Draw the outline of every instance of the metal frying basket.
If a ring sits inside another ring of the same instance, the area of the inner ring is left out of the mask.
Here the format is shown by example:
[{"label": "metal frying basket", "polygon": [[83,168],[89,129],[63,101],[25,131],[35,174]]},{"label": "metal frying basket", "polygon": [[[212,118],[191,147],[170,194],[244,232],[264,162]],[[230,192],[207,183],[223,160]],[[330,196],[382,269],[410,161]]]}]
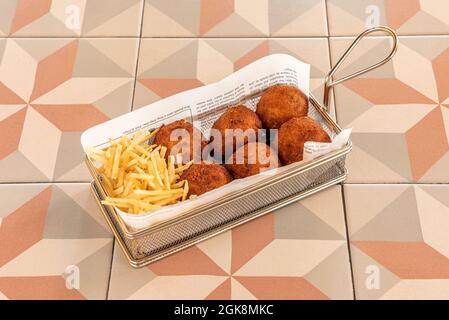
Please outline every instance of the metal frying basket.
[{"label": "metal frying basket", "polygon": [[[180,216],[153,226],[137,231],[130,230],[112,206],[100,204],[106,194],[95,168],[90,160],[85,160],[94,180],[90,186],[102,214],[118,242],[130,264],[134,267],[142,267],[166,256],[202,241],[269,212],[343,181],[346,177],[345,159],[352,147],[350,140],[345,146],[338,150],[332,152],[308,162],[298,164],[279,174],[269,177],[246,189],[244,193],[234,192],[224,197],[191,210]],[[342,130],[329,115],[329,96],[332,88],[337,84],[360,75],[381,66],[391,59],[397,50],[397,37],[394,31],[387,27],[378,27],[367,30],[359,35],[328,74],[325,81],[323,104],[322,105],[310,94],[310,106],[316,110],[325,129],[337,135]],[[361,39],[371,33],[380,31],[386,33],[393,38],[393,46],[389,55],[381,61],[367,68],[337,80],[331,80],[334,74]],[[247,103],[256,103],[264,91],[243,99]]]}]

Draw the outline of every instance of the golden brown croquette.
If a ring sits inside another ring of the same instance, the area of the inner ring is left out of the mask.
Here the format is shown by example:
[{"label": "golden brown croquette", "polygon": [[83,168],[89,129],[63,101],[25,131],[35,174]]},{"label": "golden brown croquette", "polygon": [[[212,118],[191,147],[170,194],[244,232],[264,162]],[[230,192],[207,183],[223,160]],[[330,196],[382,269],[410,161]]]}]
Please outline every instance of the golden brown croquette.
[{"label": "golden brown croquette", "polygon": [[298,118],[293,118],[283,124],[278,131],[278,150],[280,159],[284,165],[290,164],[299,161],[303,160],[304,143],[308,141],[323,142],[331,142],[329,135],[323,130],[318,122],[309,117],[300,117]]},{"label": "golden brown croquette", "polygon": [[189,185],[189,195],[200,195],[212,190],[220,187],[232,181],[232,178],[226,168],[218,164],[204,162],[197,164],[192,164],[191,167],[184,172],[181,177],[182,180],[187,180]]},{"label": "golden brown croquette", "polygon": [[279,167],[280,163],[278,158],[274,150],[264,143],[258,142],[251,142],[239,148],[232,156],[232,163],[226,163],[226,167],[235,179],[243,178],[257,174],[267,170]]},{"label": "golden brown croquette", "polygon": [[[262,127],[262,123],[257,114],[253,111],[243,105],[239,105],[237,106],[228,108],[215,122],[212,127],[220,133],[222,142],[222,155],[225,155],[225,150],[228,150],[229,154],[231,154],[238,148],[244,144],[253,141],[257,141],[257,136],[259,131]],[[232,134],[233,134],[232,139],[226,139],[226,130]],[[242,134],[241,139],[236,138],[238,133],[240,128]]]},{"label": "golden brown croquette", "polygon": [[257,109],[256,111],[263,123],[265,129],[277,129],[285,122],[294,117],[308,116],[308,100],[305,94],[295,87],[287,85],[275,85],[266,90],[257,104]]}]

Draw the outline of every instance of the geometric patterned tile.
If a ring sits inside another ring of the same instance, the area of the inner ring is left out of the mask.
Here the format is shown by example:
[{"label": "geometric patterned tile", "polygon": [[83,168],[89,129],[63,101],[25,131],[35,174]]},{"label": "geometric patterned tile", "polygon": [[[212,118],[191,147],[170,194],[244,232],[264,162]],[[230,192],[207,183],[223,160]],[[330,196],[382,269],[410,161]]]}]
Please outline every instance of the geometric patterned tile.
[{"label": "geometric patterned tile", "polygon": [[449,237],[447,231],[449,224],[449,206],[446,199],[449,199],[449,185],[345,185],[344,189],[355,286],[357,299],[447,299],[449,291]]},{"label": "geometric patterned tile", "polygon": [[[178,92],[218,81],[248,64],[264,56],[275,53],[287,53],[311,64],[311,89],[318,99],[322,100],[322,93],[323,79],[328,72],[330,67],[328,51],[328,42],[326,38],[304,39],[300,38],[288,39],[277,38],[273,39],[244,38],[222,39],[142,39],[140,50],[135,97],[134,99],[133,108],[138,108]],[[178,68],[180,64],[184,68]]]},{"label": "geometric patterned tile", "polygon": [[396,30],[401,35],[447,34],[449,34],[449,25],[448,21],[449,3],[444,0],[360,0],[352,2],[345,0],[327,0],[327,6],[330,34],[333,36],[352,35],[356,35],[364,30],[364,29],[378,25],[387,25]]},{"label": "geometric patterned tile", "polygon": [[143,31],[142,36],[147,37],[254,37],[279,36],[323,36],[327,35],[325,0],[305,0],[301,1],[293,0],[214,0],[207,1],[197,0],[186,0],[181,2],[174,0],[145,0]]},{"label": "geometric patterned tile", "polygon": [[[377,70],[343,83],[335,89],[337,120],[343,127],[353,127],[354,151],[348,156],[349,177],[348,182],[358,183],[439,182],[449,182],[449,114],[449,85],[446,74],[449,70],[449,37],[400,37],[398,52],[393,60]],[[362,42],[351,58],[351,62],[346,64],[341,73],[346,74],[373,63],[384,51],[388,50],[389,41],[381,37],[368,39]],[[333,62],[341,55],[351,40],[339,38],[331,38],[331,55]]]},{"label": "geometric patterned tile", "polygon": [[33,184],[9,185],[0,186],[0,198],[5,205],[0,215],[0,294],[9,299],[105,299],[110,269],[113,239],[105,224],[101,221],[94,201],[89,192],[89,184]]},{"label": "geometric patterned tile", "polygon": [[27,37],[67,37],[90,36],[122,36],[135,37],[139,35],[142,15],[143,0],[35,0],[31,1],[23,0],[10,0],[1,2],[0,7],[2,14],[0,18],[0,36]]},{"label": "geometric patterned tile", "polygon": [[0,39],[4,49],[0,54],[0,132],[6,142],[0,145],[0,178],[1,182],[36,181],[87,181],[88,177],[86,169],[79,167],[84,159],[79,140],[81,132],[92,126],[130,110],[137,50],[138,39],[71,39],[67,38],[49,39],[33,39]]},{"label": "geometric patterned tile", "polygon": [[[128,265],[119,248],[115,247],[109,296],[112,299],[247,299],[352,299],[351,280],[340,186],[335,186],[320,193],[254,220],[225,233],[156,262],[146,268],[135,270]],[[298,217],[304,219],[305,223],[301,225]],[[295,227],[286,224],[290,220]]]}]

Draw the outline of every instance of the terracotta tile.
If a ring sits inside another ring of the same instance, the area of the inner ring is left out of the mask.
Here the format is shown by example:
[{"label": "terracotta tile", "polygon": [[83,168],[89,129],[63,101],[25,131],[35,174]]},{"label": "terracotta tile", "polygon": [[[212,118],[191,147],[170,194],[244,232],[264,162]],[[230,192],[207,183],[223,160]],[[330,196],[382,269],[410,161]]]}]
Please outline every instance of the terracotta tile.
[{"label": "terracotta tile", "polygon": [[[446,200],[449,195],[449,185],[346,185],[344,189],[347,217],[351,247],[351,254],[356,293],[356,298],[365,299],[439,299],[446,297],[449,289],[449,239],[446,231],[449,224],[449,204]],[[419,288],[419,292],[412,289]]]},{"label": "terracotta tile", "polygon": [[36,20],[46,14],[49,13],[51,5],[51,0],[37,1],[31,2],[22,0],[18,0],[15,10],[15,13],[10,30],[11,34],[15,33],[18,30],[29,24],[33,21]]},{"label": "terracotta tile", "polygon": [[445,101],[449,96],[449,83],[447,77],[443,76],[449,72],[449,48],[444,51],[432,61],[432,63],[435,74],[439,96],[440,101]]},{"label": "terracotta tile", "polygon": [[105,299],[109,276],[112,253],[112,236],[100,217],[97,207],[90,193],[89,184],[36,184],[4,185],[0,186],[0,198],[5,208],[1,211],[0,236],[0,294],[9,299]]},{"label": "terracotta tile", "polygon": [[[442,75],[446,73],[447,67],[444,59],[449,48],[449,36],[439,37],[400,37],[398,51],[392,61],[376,70],[337,86],[335,90],[337,119],[340,125],[353,128],[352,138],[355,148],[348,157],[347,164],[350,174],[347,182],[362,183],[386,183],[409,182],[442,183],[449,182],[449,172],[443,168],[449,166],[449,149],[448,145],[449,129],[445,79]],[[343,66],[340,75],[348,74],[379,61],[390,48],[389,41],[384,37],[365,39]],[[331,56],[334,64],[350,43],[351,39],[331,38]]]},{"label": "terracotta tile", "polygon": [[256,47],[252,50],[244,55],[236,61],[234,63],[234,68],[236,71],[249,64],[269,54],[269,45],[268,40],[262,42]]},{"label": "terracotta tile", "polygon": [[80,300],[84,300],[84,296],[75,289],[71,290],[66,289],[64,278],[60,276],[43,276],[41,277],[8,277],[0,278],[0,289],[7,298],[13,300]]},{"label": "terracotta tile", "polygon": [[[232,231],[232,257],[231,272],[234,273],[271,242],[274,240],[274,217],[272,214],[268,214],[258,219],[251,224],[247,224],[240,226]],[[253,235],[260,234],[256,237]]]},{"label": "terracotta tile", "polygon": [[0,26],[0,36],[5,35],[17,37],[66,37],[89,36],[116,36],[139,37],[143,5],[143,0],[90,0],[86,1],[78,0],[36,0],[32,1],[22,0],[3,1],[0,7],[2,14]]},{"label": "terracotta tile", "polygon": [[20,105],[18,111],[12,115],[0,121],[0,134],[4,137],[8,137],[8,139],[4,139],[2,148],[0,152],[0,160],[6,157],[10,154],[16,150],[19,144],[25,116],[26,112],[26,108],[20,108]]},{"label": "terracotta tile", "polygon": [[373,258],[396,275],[402,279],[449,279],[449,259],[426,244],[421,242],[401,242],[379,241],[351,241],[352,244]]},{"label": "terracotta tile", "polygon": [[304,1],[290,0],[228,0],[224,1],[186,0],[181,2],[174,0],[145,0],[143,31],[143,37],[190,37],[194,36],[211,37],[255,37],[278,36],[323,36],[327,35],[325,0],[308,0]]},{"label": "terracotta tile", "polygon": [[[270,214],[249,222],[239,227],[154,263],[145,268],[136,270],[129,266],[120,249],[116,246],[113,262],[109,295],[111,299],[246,299],[352,299],[349,261],[344,224],[343,209],[340,186],[335,186],[325,191]],[[301,230],[287,237],[280,230],[287,219]],[[301,227],[297,225],[295,217],[292,213],[299,213],[308,223]],[[314,239],[305,233],[305,229],[314,234]],[[321,205],[326,202],[333,210]],[[342,231],[342,236],[334,237]]]},{"label": "terracotta tile", "polygon": [[327,0],[327,7],[330,33],[332,36],[351,35],[356,35],[365,29],[378,25],[386,25],[396,30],[399,34],[404,35],[443,34],[449,34],[449,25],[447,21],[449,9],[449,3],[443,0],[361,0],[354,2],[343,0]]},{"label": "terracotta tile", "polygon": [[203,83],[196,79],[159,79],[140,79],[139,82],[147,88],[155,93],[162,98],[168,97],[176,93],[183,91],[189,90],[203,85]]},{"label": "terracotta tile", "polygon": [[[219,266],[197,247],[193,246],[159,261],[155,262],[148,267],[153,273],[159,276],[170,275],[195,275],[199,274],[216,275],[224,275],[226,274]],[[195,260],[195,263],[190,263]]]},{"label": "terracotta tile", "polygon": [[0,234],[1,246],[0,267],[7,263],[40,240],[43,236],[44,224],[51,194],[51,188],[47,187],[37,196],[32,199],[3,219]]},{"label": "terracotta tile", "polygon": [[34,100],[39,97],[55,88],[70,79],[72,77],[79,40],[74,40],[45,58],[43,60],[39,61],[36,68],[35,83],[30,99]]},{"label": "terracotta tile", "polygon": [[199,35],[202,36],[208,32],[212,28],[227,18],[235,11],[234,2],[233,0],[227,0],[219,1],[221,0],[203,1],[205,0],[199,2],[200,12],[200,16],[199,20],[200,22],[199,31]]},{"label": "terracotta tile", "polygon": [[206,299],[211,300],[230,300],[231,298],[231,280],[230,278],[226,280],[212,292],[206,297]]},{"label": "terracotta tile", "polygon": [[311,300],[326,300],[329,298],[303,278],[275,277],[267,277],[263,278],[259,277],[236,277],[237,280],[246,287],[259,299],[270,299],[293,300],[298,300],[302,299]]},{"label": "terracotta tile", "polygon": [[[415,180],[419,180],[423,175],[449,151],[448,137],[446,136],[442,114],[442,110],[437,107],[427,115],[414,126],[407,131],[406,137],[411,165],[412,175]],[[434,143],[429,143],[429,141],[434,141]]]},{"label": "terracotta tile", "polygon": [[[90,181],[89,176],[83,162],[84,155],[81,149],[79,138],[82,132],[88,128],[124,113],[130,111],[138,43],[138,39],[89,39],[49,38],[33,39],[11,38],[0,40],[0,44],[4,46],[4,50],[0,52],[0,86],[1,96],[0,131],[8,130],[10,138],[7,143],[0,145],[0,182]],[[22,174],[13,174],[20,169]]]}]

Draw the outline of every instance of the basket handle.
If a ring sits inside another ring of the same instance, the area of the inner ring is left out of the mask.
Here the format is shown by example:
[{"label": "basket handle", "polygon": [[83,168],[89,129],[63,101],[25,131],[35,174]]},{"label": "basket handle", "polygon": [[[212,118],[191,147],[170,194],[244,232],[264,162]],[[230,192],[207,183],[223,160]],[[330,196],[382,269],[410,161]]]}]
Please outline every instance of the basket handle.
[{"label": "basket handle", "polygon": [[[381,66],[385,64],[392,59],[397,50],[398,46],[398,38],[396,33],[391,28],[384,26],[380,26],[372,28],[366,30],[359,35],[349,47],[336,64],[329,72],[325,79],[323,102],[325,108],[329,113],[329,102],[331,89],[336,85],[345,81],[351,79],[368,72]],[[393,40],[393,46],[391,51],[387,57],[380,61],[366,68],[344,77],[337,80],[331,80],[334,74],[354,49],[359,42],[365,37],[370,34],[378,31],[383,32],[390,36]]]}]

